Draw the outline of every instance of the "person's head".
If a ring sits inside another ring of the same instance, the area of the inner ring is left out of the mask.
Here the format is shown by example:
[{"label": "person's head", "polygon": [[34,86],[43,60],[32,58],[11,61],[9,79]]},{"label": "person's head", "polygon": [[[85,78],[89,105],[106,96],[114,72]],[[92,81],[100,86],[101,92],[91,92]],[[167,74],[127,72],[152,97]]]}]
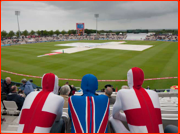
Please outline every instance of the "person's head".
[{"label": "person's head", "polygon": [[28,80],[32,83],[34,81],[31,79]]},{"label": "person's head", "polygon": [[11,84],[11,78],[10,77],[6,77],[5,80],[7,84]]},{"label": "person's head", "polygon": [[83,94],[90,94],[88,93],[92,94],[95,94],[95,92],[98,88],[98,81],[96,77],[94,75],[90,74],[87,74],[83,76],[81,83],[81,89],[83,90]]},{"label": "person's head", "polygon": [[105,95],[109,96],[110,97],[112,93],[113,92],[112,87],[107,87],[105,90]]},{"label": "person's head", "polygon": [[126,85],[124,85],[120,88],[123,89],[128,89],[130,88]]},{"label": "person's head", "polygon": [[69,82],[66,82],[65,85],[69,85]]},{"label": "person's head", "polygon": [[105,88],[110,87],[114,87],[110,84],[106,84],[105,87]]},{"label": "person's head", "polygon": [[13,93],[17,92],[17,85],[16,87],[15,85],[11,87],[11,92]]},{"label": "person's head", "polygon": [[59,84],[58,78],[55,74],[51,73],[46,73],[48,74],[44,74],[42,78],[42,84],[41,82],[42,87],[42,91],[51,92],[55,93],[53,94],[58,94],[58,87],[59,89],[58,82]]},{"label": "person's head", "polygon": [[140,89],[141,88],[144,81],[144,72],[142,71],[143,70],[137,67],[134,67],[130,69],[127,74],[128,85],[130,89],[132,88],[136,89]]},{"label": "person's head", "polygon": [[71,85],[72,89],[74,86],[75,85]]},{"label": "person's head", "polygon": [[60,91],[60,95],[69,95],[70,91],[70,87],[67,85],[65,85],[61,87]]},{"label": "person's head", "polygon": [[21,81],[24,85],[27,81],[24,77]]}]

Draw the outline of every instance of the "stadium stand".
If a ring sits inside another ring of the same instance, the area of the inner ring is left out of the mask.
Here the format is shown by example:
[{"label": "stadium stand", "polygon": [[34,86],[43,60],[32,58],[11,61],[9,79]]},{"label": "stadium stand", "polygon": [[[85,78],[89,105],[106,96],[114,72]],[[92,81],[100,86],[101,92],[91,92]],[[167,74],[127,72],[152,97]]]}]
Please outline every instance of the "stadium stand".
[{"label": "stadium stand", "polygon": [[57,36],[45,36],[39,37],[31,36],[25,37],[21,39],[2,39],[1,42],[1,46],[8,46],[18,44],[23,44],[34,43],[45,42],[62,41],[67,41],[84,40],[96,40],[94,39],[103,40],[149,40],[166,41],[178,41],[178,35],[158,35],[152,34],[140,33],[136,34],[132,33],[122,34],[117,35],[114,33],[101,33],[96,36],[96,34],[84,35],[83,36],[73,35],[72,34],[70,35],[67,34],[63,35],[61,34]]},{"label": "stadium stand", "polygon": [[132,33],[127,33],[127,37],[126,40],[144,40],[146,38],[147,34],[145,33],[140,33],[136,34]]},{"label": "stadium stand", "polygon": [[[173,127],[178,126],[178,92],[174,92],[170,90],[168,92],[164,93],[162,89],[162,92],[157,92],[159,97],[160,107],[162,119],[163,128],[164,128],[168,127],[168,132],[170,127],[170,129]],[[13,103],[12,101],[10,102],[3,100],[4,104],[7,110],[5,110],[2,103],[1,104],[1,110],[2,118],[4,118],[8,121],[2,123],[1,132],[6,133],[13,133],[17,132],[18,126],[18,117],[16,116],[11,116],[18,113],[20,111],[17,111],[17,106],[15,102]],[[71,132],[71,126],[70,119],[68,113],[68,108],[63,108],[62,120],[64,123],[63,129],[61,129],[62,131],[60,132]],[[115,130],[113,128],[111,123],[109,121],[108,126],[108,132],[115,132]],[[76,92],[74,95],[75,99],[78,96],[80,96],[84,93],[82,92]],[[111,117],[113,106],[114,105],[110,105],[109,108],[110,110],[109,117]],[[115,100],[118,92],[113,92],[112,96]],[[122,122],[125,127],[129,130],[128,126],[126,122]],[[97,92],[95,93],[100,95],[99,96],[105,93],[103,92]],[[57,123],[55,126],[61,126],[61,125]],[[7,115],[4,115],[4,113],[7,113]],[[175,126],[170,126],[169,127],[170,124]],[[51,132],[54,132],[52,129]],[[61,124],[63,123],[61,122],[60,122]],[[130,89],[125,89],[128,90]]]}]

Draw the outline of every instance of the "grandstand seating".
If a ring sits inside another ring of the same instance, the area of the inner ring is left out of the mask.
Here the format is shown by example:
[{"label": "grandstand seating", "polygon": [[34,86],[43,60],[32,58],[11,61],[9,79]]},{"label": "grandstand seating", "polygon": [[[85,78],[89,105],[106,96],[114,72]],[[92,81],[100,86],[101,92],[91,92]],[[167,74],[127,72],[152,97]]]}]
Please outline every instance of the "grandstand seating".
[{"label": "grandstand seating", "polygon": [[144,40],[146,38],[147,34],[145,33],[140,33],[136,34],[132,33],[127,33],[127,37],[126,40]]},{"label": "grandstand seating", "polygon": [[178,41],[178,36],[176,35],[148,35],[145,33],[133,34],[135,33],[128,33],[126,34],[117,35],[115,34],[99,35],[99,33],[96,37],[96,35],[86,35],[82,36],[72,35],[61,35],[54,37],[55,36],[37,37],[33,38],[15,39],[7,39],[1,40],[1,46],[7,46],[9,43],[9,45],[20,44],[34,43],[41,42],[60,41],[77,40],[95,40],[97,37],[100,40],[156,40],[173,41]]},{"label": "grandstand seating", "polygon": [[[160,97],[159,98],[161,106],[161,110],[163,126],[164,128],[168,125],[171,124],[177,126],[178,126],[178,97],[175,95],[179,93],[173,93],[169,92],[171,93],[158,93]],[[14,117],[14,118],[7,115],[3,115],[3,117],[4,117],[9,120],[9,119],[13,119],[13,121],[11,122],[4,123],[5,125],[9,127],[1,127],[4,128],[0,131],[7,133],[7,132],[11,133],[12,132],[16,132],[18,126],[17,119],[19,117]],[[8,114],[16,113],[17,106],[16,103],[11,101],[9,105],[9,102],[7,101],[3,101],[7,110],[8,111],[12,111]],[[70,132],[70,127],[68,123],[69,117],[67,113],[68,113],[68,108],[63,108],[63,112],[62,117],[65,122],[66,122],[65,127],[66,125],[66,132]],[[113,106],[114,105],[110,105],[110,114],[111,116]],[[82,92],[76,92],[75,95],[82,95]],[[116,98],[116,93],[115,91],[112,95],[112,97]],[[112,127],[108,127],[108,128],[112,129],[107,131],[109,132],[113,132]],[[127,123],[125,122],[122,123],[127,127]],[[1,103],[1,111],[2,113],[3,108]],[[100,94],[104,94],[105,93],[99,92],[96,93]],[[15,119],[16,121],[16,122],[14,121]],[[110,123],[109,125],[111,126]]]}]

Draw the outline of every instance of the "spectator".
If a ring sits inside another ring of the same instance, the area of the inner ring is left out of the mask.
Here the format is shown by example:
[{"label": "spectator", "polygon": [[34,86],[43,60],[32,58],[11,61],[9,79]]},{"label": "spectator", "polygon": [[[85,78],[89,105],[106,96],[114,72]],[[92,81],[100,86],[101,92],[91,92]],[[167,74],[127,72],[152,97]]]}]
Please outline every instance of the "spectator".
[{"label": "spectator", "polygon": [[123,89],[128,89],[130,88],[126,85],[124,85],[120,88]]},{"label": "spectator", "polygon": [[113,93],[112,87],[107,87],[105,90],[105,95],[108,96],[110,104],[110,105],[115,103],[115,99],[111,97],[112,91]]},{"label": "spectator", "polygon": [[[59,121],[61,117],[63,108],[64,100],[61,96],[59,96],[56,94],[54,93],[58,93],[58,77],[55,75],[51,73],[46,73],[48,74],[43,75],[42,82],[42,91],[38,92],[33,92],[28,95],[25,100],[24,103],[19,119],[19,124],[17,132],[20,133],[49,133],[55,121]],[[58,126],[58,129],[60,129],[60,126],[56,125]],[[56,129],[57,130],[55,126],[54,129]]]},{"label": "spectator", "polygon": [[[81,96],[73,96],[69,97],[68,102],[68,110],[69,116],[71,120],[71,132],[74,133],[103,133],[107,132],[107,126],[109,115],[109,101],[107,96],[103,95],[96,95],[95,92],[98,88],[98,82],[97,78],[93,75],[92,74],[88,74],[84,76],[83,77],[81,83],[81,87],[83,91],[83,95]],[[79,127],[79,124],[83,125],[81,126],[83,127]],[[91,128],[90,129],[90,123],[91,124]],[[89,126],[89,127],[87,127],[85,126]],[[76,119],[78,118],[79,120]]]},{"label": "spectator", "polygon": [[22,79],[22,81],[21,81],[23,84],[24,89],[24,93],[26,96],[30,93],[34,91],[33,87],[30,81],[25,80],[27,79]]},{"label": "spectator", "polygon": [[104,87],[102,90],[101,88],[101,92],[105,92],[105,91]]},{"label": "spectator", "polygon": [[18,107],[17,111],[18,110],[21,110],[24,102],[24,97],[21,97],[21,96],[17,94],[17,86],[13,86],[11,87],[11,91],[7,96],[7,100],[10,101],[15,101]]},{"label": "spectator", "polygon": [[111,87],[113,91],[114,93],[115,91],[115,90],[112,85],[108,84],[104,86],[106,87],[104,88]]},{"label": "spectator", "polygon": [[30,83],[31,82],[33,89],[37,89],[37,85],[34,84],[32,79],[29,79]]},{"label": "spectator", "polygon": [[69,85],[69,82],[66,82],[65,85],[68,85],[70,88],[71,90],[69,96],[72,96],[73,94],[73,90],[71,86],[72,85]]},{"label": "spectator", "polygon": [[150,87],[148,85],[146,89],[149,90],[150,90]]},{"label": "spectator", "polygon": [[2,93],[6,93],[7,96],[10,92],[11,88],[12,85],[11,84],[11,78],[10,77],[6,77],[3,83],[2,84]]},{"label": "spectator", "polygon": [[65,85],[61,87],[60,92],[60,97],[61,95],[64,99],[64,107],[62,108],[68,108],[68,101],[70,90],[70,89],[69,85]]},{"label": "spectator", "polygon": [[[114,104],[112,113],[113,117],[110,118],[110,121],[116,133],[130,133],[128,132],[135,133],[163,133],[163,127],[161,116],[161,112],[160,107],[159,98],[157,93],[151,90],[145,90],[142,86],[144,79],[144,74],[142,70],[139,68],[135,67],[131,69],[130,69],[127,74],[128,84],[130,88],[130,90],[123,90],[118,91],[115,104]],[[128,123],[129,129],[128,131],[124,125],[123,125],[121,121],[125,121]],[[124,113],[121,113],[120,110],[124,111]]]},{"label": "spectator", "polygon": [[72,95],[74,95],[77,90],[74,86],[75,85],[71,85],[72,89]]}]

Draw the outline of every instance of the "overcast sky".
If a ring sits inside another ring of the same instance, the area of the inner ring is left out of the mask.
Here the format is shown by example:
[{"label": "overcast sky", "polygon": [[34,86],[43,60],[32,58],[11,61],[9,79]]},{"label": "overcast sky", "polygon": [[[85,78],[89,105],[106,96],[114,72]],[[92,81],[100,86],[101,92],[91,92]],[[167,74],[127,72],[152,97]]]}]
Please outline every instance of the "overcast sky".
[{"label": "overcast sky", "polygon": [[98,25],[98,30],[115,30],[138,29],[178,29],[178,1],[143,1],[134,1],[98,1],[99,2],[91,1],[49,1],[45,2],[41,1],[8,1],[1,1],[1,30],[11,31],[9,30],[18,31],[17,21],[17,17],[15,15],[15,11],[21,11],[19,18],[20,26],[20,31],[27,30],[58,30],[62,31],[63,30],[76,29],[76,23],[85,23],[85,28],[90,29],[96,29],[96,24],[94,14],[99,12]]}]

